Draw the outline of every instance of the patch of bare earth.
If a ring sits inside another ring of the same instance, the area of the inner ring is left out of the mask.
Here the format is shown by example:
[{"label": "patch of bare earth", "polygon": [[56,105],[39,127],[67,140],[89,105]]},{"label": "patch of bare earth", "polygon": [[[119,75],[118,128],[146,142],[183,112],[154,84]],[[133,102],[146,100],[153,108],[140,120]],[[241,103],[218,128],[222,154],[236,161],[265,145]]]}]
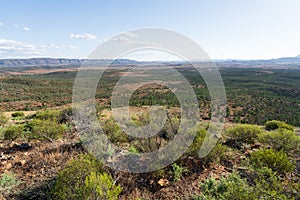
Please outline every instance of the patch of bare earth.
[{"label": "patch of bare earth", "polygon": [[0,108],[2,111],[15,110],[25,110],[26,106],[29,105],[32,107],[37,108],[41,108],[43,106],[42,102],[36,101],[30,100],[32,101],[20,101],[4,102],[0,102]]},{"label": "patch of bare earth", "polygon": [[7,74],[12,75],[20,75],[37,74],[44,74],[58,72],[71,72],[79,70],[77,68],[73,68],[71,69],[38,69],[30,70],[26,70],[19,72],[7,72]]}]

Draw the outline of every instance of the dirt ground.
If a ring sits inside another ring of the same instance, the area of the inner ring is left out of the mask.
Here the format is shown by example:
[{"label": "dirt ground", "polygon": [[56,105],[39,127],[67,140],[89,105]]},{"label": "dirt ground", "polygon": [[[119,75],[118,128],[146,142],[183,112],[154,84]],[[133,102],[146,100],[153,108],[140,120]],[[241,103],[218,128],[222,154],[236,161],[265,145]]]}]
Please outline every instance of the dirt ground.
[{"label": "dirt ground", "polygon": [[[9,119],[13,116],[11,115],[17,111],[10,111],[8,112],[2,112],[2,115]],[[32,115],[36,113],[36,111],[20,111],[23,112],[25,116],[27,116]]]},{"label": "dirt ground", "polygon": [[[0,200],[9,199],[49,199],[49,190],[55,181],[58,171],[64,167],[71,158],[75,158],[82,153],[86,153],[85,148],[79,142],[79,138],[73,137],[65,137],[64,139],[60,139],[53,142],[49,142],[32,140],[28,141],[20,140],[13,141],[9,140],[0,141],[0,178],[3,174],[14,173],[19,183],[14,189],[12,194],[4,192],[0,194]],[[120,199],[124,200],[131,199],[165,199],[169,200],[178,199],[183,199],[200,193],[200,182],[211,175],[218,179],[231,173],[233,169],[228,166],[235,164],[245,157],[241,154],[235,154],[231,164],[227,165],[215,164],[208,167],[202,166],[197,159],[187,158],[183,161],[189,168],[188,172],[184,173],[182,179],[178,181],[173,181],[167,177],[158,178],[154,178],[151,173],[139,174],[131,174],[123,172],[114,172],[114,178],[123,188]],[[112,113],[108,110],[104,110],[102,113],[104,119],[110,118]],[[137,112],[143,111],[147,108],[142,108],[131,107],[132,111]],[[34,114],[36,111],[23,111],[25,116]],[[13,112],[4,112],[3,114],[10,119]],[[177,108],[171,109],[175,112],[179,112]],[[232,125],[226,122],[225,127]],[[167,172],[172,168],[169,166],[166,170]],[[296,128],[299,134],[300,129]]]},{"label": "dirt ground", "polygon": [[[73,140],[58,140],[53,143],[49,142],[32,141],[28,142],[20,141],[2,141],[0,144],[0,175],[11,172],[15,175],[20,184],[14,188],[14,192],[9,194],[3,193],[0,195],[0,199],[47,199],[48,193],[53,184],[59,170],[65,166],[71,158],[76,158],[81,153],[85,152],[84,148]],[[139,198],[148,199],[180,199],[199,194],[200,190],[199,182],[214,173],[216,178],[230,174],[225,167],[217,164],[205,169],[191,158],[185,161],[188,162],[195,168],[192,172],[185,173],[183,178],[179,181],[174,182],[163,178],[158,180],[148,173],[142,174],[131,174],[123,172],[116,172],[118,183],[123,187],[123,191],[120,197],[122,200]]]}]

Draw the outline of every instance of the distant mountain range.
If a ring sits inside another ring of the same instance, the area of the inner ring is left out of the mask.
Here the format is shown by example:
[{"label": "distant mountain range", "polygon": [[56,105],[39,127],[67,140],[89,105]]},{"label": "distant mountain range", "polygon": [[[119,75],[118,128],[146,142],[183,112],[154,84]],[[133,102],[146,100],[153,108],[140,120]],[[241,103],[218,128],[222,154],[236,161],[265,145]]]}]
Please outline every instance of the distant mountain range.
[{"label": "distant mountain range", "polygon": [[45,58],[32,58],[30,59],[1,59],[0,62],[0,66],[3,67],[13,67],[32,66],[51,66],[70,65],[80,65],[82,61],[83,60],[77,59],[63,59]]},{"label": "distant mountain range", "polygon": [[108,59],[91,59],[87,60],[85,59],[76,59],[56,58],[32,58],[28,59],[0,59],[0,67],[21,67],[42,66],[52,67],[59,66],[75,66],[73,67],[79,66],[83,63],[87,63],[91,65],[94,64],[102,64],[106,63],[121,64],[137,64],[138,62],[133,60],[125,59],[110,60]]},{"label": "distant mountain range", "polygon": [[[111,63],[117,65],[133,65],[149,63],[154,64],[167,64],[174,65],[178,64],[181,65],[186,64],[186,62],[180,61],[166,61],[144,62],[139,62],[134,60],[126,59],[108,60],[110,59],[93,59],[95,60],[89,59],[90,60],[82,59],[76,59],[54,58],[33,58],[29,59],[0,59],[0,67],[2,68],[11,67],[15,68],[24,67],[65,67],[63,66],[72,67],[79,67],[83,63],[88,63],[89,65],[98,64],[106,64]],[[300,68],[300,55],[295,57],[288,57],[275,59],[265,60],[213,60],[218,66],[225,67],[270,67],[274,66],[274,67],[278,66],[287,67]],[[195,62],[202,62],[200,61],[192,61]]]},{"label": "distant mountain range", "polygon": [[295,56],[297,57],[287,57],[274,59],[264,60],[219,60],[214,62],[217,64],[217,66],[225,68],[232,67],[251,68],[285,68],[300,69],[300,56]]},{"label": "distant mountain range", "polygon": [[295,57],[286,57],[274,59],[265,60],[259,59],[261,60],[237,60],[233,59],[225,60],[217,60],[214,62],[222,62],[226,63],[230,62],[237,63],[260,63],[281,64],[298,63],[300,64],[300,55],[299,55]]}]

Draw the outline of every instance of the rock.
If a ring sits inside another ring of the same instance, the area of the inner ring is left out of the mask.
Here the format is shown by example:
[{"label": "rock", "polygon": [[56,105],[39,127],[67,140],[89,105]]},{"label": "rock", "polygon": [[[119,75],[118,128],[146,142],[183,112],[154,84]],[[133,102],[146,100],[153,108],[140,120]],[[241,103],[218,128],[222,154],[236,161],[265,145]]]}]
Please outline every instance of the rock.
[{"label": "rock", "polygon": [[225,170],[230,173],[234,172],[233,171],[233,169],[231,168],[225,167]]},{"label": "rock", "polygon": [[31,147],[32,149],[32,145],[28,143],[22,143],[22,144],[18,146],[19,150],[25,150],[25,151],[30,149]]},{"label": "rock", "polygon": [[166,179],[163,178],[159,180],[158,183],[159,185],[163,187],[164,186],[165,186],[169,185],[169,181]]},{"label": "rock", "polygon": [[21,162],[20,162],[23,167],[26,163],[26,160],[21,160]]},{"label": "rock", "polygon": [[260,148],[261,145],[258,143],[256,143],[251,146],[251,150],[255,149]]},{"label": "rock", "polygon": [[246,167],[237,167],[236,169],[239,171],[244,171],[249,169]]},{"label": "rock", "polygon": [[8,145],[11,147],[15,147],[19,145],[19,143],[15,141],[13,141]]},{"label": "rock", "polygon": [[11,163],[7,163],[9,164],[6,164],[5,169],[8,170],[12,168],[12,164]]},{"label": "rock", "polygon": [[239,157],[241,160],[245,160],[246,158],[246,156],[242,155]]}]

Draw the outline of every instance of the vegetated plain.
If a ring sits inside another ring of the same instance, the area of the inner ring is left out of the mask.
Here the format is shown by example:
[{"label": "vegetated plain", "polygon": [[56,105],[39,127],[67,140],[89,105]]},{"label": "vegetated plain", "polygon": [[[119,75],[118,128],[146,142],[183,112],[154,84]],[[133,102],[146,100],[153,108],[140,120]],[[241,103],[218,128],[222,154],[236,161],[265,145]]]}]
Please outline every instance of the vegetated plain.
[{"label": "vegetated plain", "polygon": [[[10,75],[0,77],[0,108],[2,112],[13,111],[13,116],[1,117],[1,171],[0,188],[3,198],[12,199],[206,199],[299,199],[299,156],[300,140],[297,131],[300,124],[300,69],[248,68],[220,68],[227,95],[226,126],[224,133],[208,156],[202,159],[198,158],[197,153],[208,131],[210,115],[210,97],[205,82],[193,68],[182,66],[175,67],[191,83],[199,101],[202,121],[197,129],[197,134],[192,145],[181,158],[169,166],[151,173],[137,174],[116,171],[103,165],[86,151],[72,122],[72,112],[69,107],[72,99],[72,89],[77,71],[60,71],[44,74]],[[156,136],[146,139],[130,137],[122,131],[111,117],[109,99],[116,83],[125,72],[129,71],[130,67],[118,67],[106,71],[100,80],[95,97],[98,103],[97,110],[98,117],[104,131],[111,142],[133,154],[155,151],[172,141],[180,123],[180,115],[178,99],[168,88],[157,84],[146,85],[138,89],[131,97],[130,106],[135,112],[131,117],[131,123],[140,126],[148,125],[151,120],[147,111],[149,105],[165,105],[167,109],[168,119],[164,127]],[[27,113],[22,111],[32,111]]]},{"label": "vegetated plain", "polygon": [[[228,106],[227,116],[230,121],[238,123],[264,124],[265,121],[275,119],[286,121],[295,126],[300,126],[300,70],[294,69],[276,69],[231,68],[220,70],[224,83],[226,91]],[[1,111],[32,110],[65,105],[71,103],[74,80],[76,76],[76,72],[53,72],[55,73],[26,75],[7,76],[1,77],[0,88],[1,88],[0,105]],[[175,96],[170,90],[164,90],[163,94],[154,89],[143,90],[148,95],[133,96],[131,100],[131,105],[135,106],[151,104],[164,104],[172,106],[178,106],[178,102]],[[189,68],[177,68],[191,83],[200,102],[200,106],[208,117],[210,97],[205,83],[201,77]],[[114,69],[105,73],[101,79],[99,85],[95,99],[109,99],[114,86],[126,69]],[[135,94],[143,92],[142,88]]]}]

